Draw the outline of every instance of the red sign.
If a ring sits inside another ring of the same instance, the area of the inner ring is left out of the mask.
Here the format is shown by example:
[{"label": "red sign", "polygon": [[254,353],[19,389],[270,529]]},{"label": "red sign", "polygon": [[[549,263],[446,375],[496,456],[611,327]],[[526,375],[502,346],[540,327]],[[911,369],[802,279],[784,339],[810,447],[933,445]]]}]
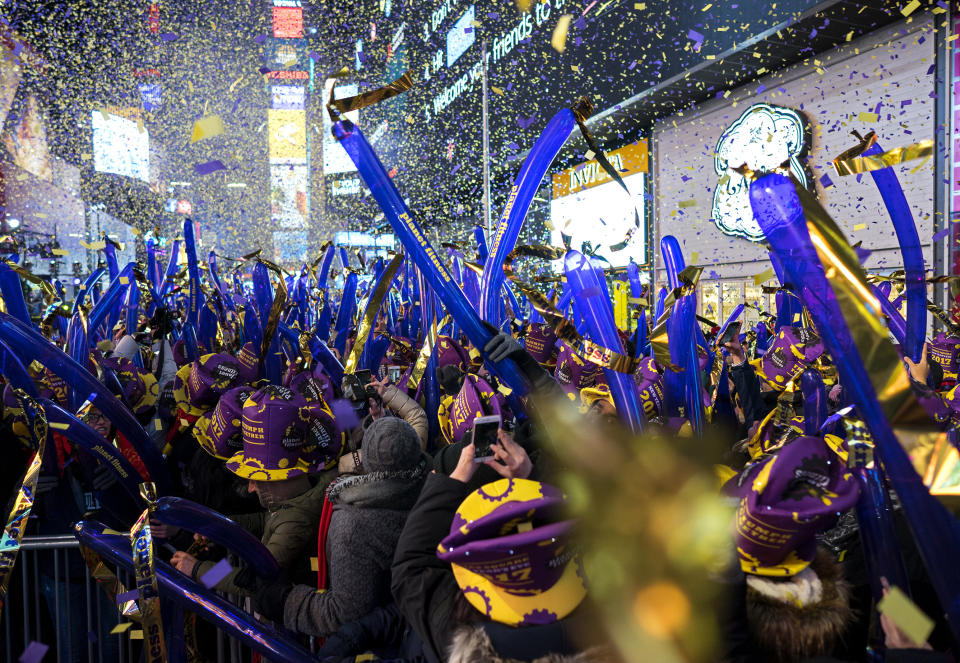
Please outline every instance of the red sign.
[{"label": "red sign", "polygon": [[177,201],[176,208],[176,212],[180,214],[188,215],[192,213],[192,205],[189,200],[181,199]]},{"label": "red sign", "polygon": [[303,10],[299,7],[273,7],[273,29],[274,37],[281,38],[303,38]]},{"label": "red sign", "polygon": [[306,80],[309,76],[308,72],[300,71],[271,71],[267,73],[267,77],[271,79],[301,79]]},{"label": "red sign", "polygon": [[155,34],[158,33],[160,25],[159,12],[159,5],[155,2],[151,2],[149,7],[148,22],[148,28],[150,32]]}]

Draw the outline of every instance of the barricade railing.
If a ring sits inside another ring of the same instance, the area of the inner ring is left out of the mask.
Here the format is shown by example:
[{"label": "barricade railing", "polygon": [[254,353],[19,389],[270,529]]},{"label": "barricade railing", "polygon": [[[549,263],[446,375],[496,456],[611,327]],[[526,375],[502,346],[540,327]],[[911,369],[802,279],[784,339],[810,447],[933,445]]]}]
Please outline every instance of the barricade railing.
[{"label": "barricade railing", "polygon": [[[50,646],[44,660],[65,663],[135,663],[140,660],[141,643],[130,637],[140,633],[139,625],[112,632],[124,620],[83,563],[76,536],[67,535],[24,536],[0,624],[0,660],[17,661],[29,643],[35,641]],[[222,595],[217,595],[180,574],[167,564],[157,561],[157,577],[162,601],[173,601],[185,612],[191,612],[216,627],[216,663],[253,661],[255,651],[272,661],[311,659],[311,652],[288,635],[257,621]],[[104,543],[107,536],[99,532],[88,532],[83,543],[116,567],[117,577],[127,588],[135,587],[129,550],[123,555]]]}]

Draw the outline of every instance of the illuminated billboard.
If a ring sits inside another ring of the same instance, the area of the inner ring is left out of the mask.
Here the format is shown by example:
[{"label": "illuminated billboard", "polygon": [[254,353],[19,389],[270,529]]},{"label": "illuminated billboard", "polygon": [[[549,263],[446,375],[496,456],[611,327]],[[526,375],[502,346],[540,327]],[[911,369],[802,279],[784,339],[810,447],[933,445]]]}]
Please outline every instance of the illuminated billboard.
[{"label": "illuminated billboard", "polygon": [[269,161],[282,163],[305,162],[307,157],[306,146],[306,125],[305,112],[301,110],[268,109],[269,153]]},{"label": "illuminated billboard", "polygon": [[110,173],[142,180],[149,181],[149,135],[147,129],[133,120],[95,109],[92,113],[94,169],[99,172]]},{"label": "illuminated billboard", "polygon": [[35,95],[31,93],[26,99],[21,117],[12,131],[4,136],[4,142],[15,163],[18,167],[35,175],[41,179],[52,182],[52,170],[45,129],[39,104]]},{"label": "illuminated billboard", "polygon": [[301,111],[305,110],[306,89],[302,86],[293,86],[281,85],[271,87],[271,108],[279,110],[296,110]]},{"label": "illuminated billboard", "polygon": [[[553,189],[550,207],[551,243],[559,248],[567,242],[572,249],[595,254],[607,260],[614,267],[625,267],[631,260],[639,265],[647,262],[647,254],[644,199],[645,175],[648,170],[648,149],[646,140],[606,153],[613,168],[619,172],[629,191],[629,195],[607,173],[595,159],[553,175]],[[641,226],[635,227],[638,214]]]},{"label": "illuminated billboard", "polygon": [[0,40],[0,127],[3,126],[11,106],[21,79],[21,69],[19,63],[12,50]]},{"label": "illuminated billboard", "polygon": [[[332,134],[332,124],[328,113],[323,112],[323,173],[330,174],[355,171],[355,166],[347,153]],[[334,99],[340,99],[350,97],[358,94],[359,89],[356,84],[334,86],[337,79],[330,78],[325,81],[323,96],[324,101],[330,99],[331,89],[334,93]],[[342,114],[354,124],[359,124],[359,109]]]},{"label": "illuminated billboard", "polygon": [[306,227],[309,211],[309,199],[308,188],[309,178],[307,164],[272,164],[270,169],[271,177],[271,193],[270,197],[271,211],[271,218],[279,228],[288,229],[302,229]]},{"label": "illuminated billboard", "polygon": [[475,6],[471,5],[450,29],[446,36],[446,59],[448,67],[452,66],[476,41],[476,31],[473,25],[475,21]]},{"label": "illuminated billboard", "polygon": [[303,11],[302,7],[296,6],[276,6],[276,2],[273,11],[273,31],[274,37],[281,38],[303,38]]}]

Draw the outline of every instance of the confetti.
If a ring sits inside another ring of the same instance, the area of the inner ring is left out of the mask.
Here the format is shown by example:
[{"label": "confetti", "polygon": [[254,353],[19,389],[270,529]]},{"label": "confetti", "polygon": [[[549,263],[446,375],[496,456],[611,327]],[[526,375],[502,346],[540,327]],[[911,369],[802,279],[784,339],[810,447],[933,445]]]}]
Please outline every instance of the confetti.
[{"label": "confetti", "polygon": [[753,277],[753,281],[754,285],[759,285],[764,283],[770,280],[775,277],[775,270],[771,267],[758,274]]},{"label": "confetti", "polygon": [[901,12],[904,17],[910,16],[915,10],[921,6],[920,0],[912,0],[900,9]]},{"label": "confetti", "polygon": [[200,582],[207,588],[213,588],[233,570],[227,559],[221,559],[200,578]]},{"label": "confetti", "polygon": [[934,233],[931,239],[935,243],[946,237],[950,234],[950,228],[945,228],[941,230]]},{"label": "confetti", "polygon": [[569,14],[564,14],[558,18],[551,37],[551,45],[557,53],[562,53],[566,48],[567,35],[571,21],[574,17]]},{"label": "confetti", "polygon": [[197,164],[194,167],[195,172],[199,175],[206,175],[221,170],[225,170],[226,166],[219,160],[213,160],[208,162]]},{"label": "confetti", "polygon": [[863,122],[872,123],[877,122],[879,117],[877,113],[865,112],[860,112],[857,117],[857,120]]},{"label": "confetti", "polygon": [[18,659],[19,663],[39,663],[44,657],[49,649],[48,645],[35,641],[31,641],[24,650]]},{"label": "confetti", "polygon": [[122,623],[118,623],[110,632],[110,634],[119,634],[123,633],[129,629],[133,626],[133,622],[124,622]]},{"label": "confetti", "polygon": [[877,611],[888,617],[917,646],[922,646],[927,640],[934,627],[934,623],[899,587],[893,586],[888,592],[877,604]]},{"label": "confetti", "polygon": [[222,120],[219,115],[211,115],[202,118],[194,123],[190,141],[192,143],[224,134],[224,126]]}]

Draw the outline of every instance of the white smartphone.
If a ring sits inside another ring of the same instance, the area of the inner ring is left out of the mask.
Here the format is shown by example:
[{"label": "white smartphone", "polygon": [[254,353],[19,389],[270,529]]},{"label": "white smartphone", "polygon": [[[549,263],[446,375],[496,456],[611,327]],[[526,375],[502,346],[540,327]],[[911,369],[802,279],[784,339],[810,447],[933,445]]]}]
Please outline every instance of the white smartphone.
[{"label": "white smartphone", "polygon": [[492,446],[498,443],[498,433],[501,427],[501,419],[500,415],[491,415],[474,419],[472,438],[475,448],[475,462],[481,463],[494,458]]}]

